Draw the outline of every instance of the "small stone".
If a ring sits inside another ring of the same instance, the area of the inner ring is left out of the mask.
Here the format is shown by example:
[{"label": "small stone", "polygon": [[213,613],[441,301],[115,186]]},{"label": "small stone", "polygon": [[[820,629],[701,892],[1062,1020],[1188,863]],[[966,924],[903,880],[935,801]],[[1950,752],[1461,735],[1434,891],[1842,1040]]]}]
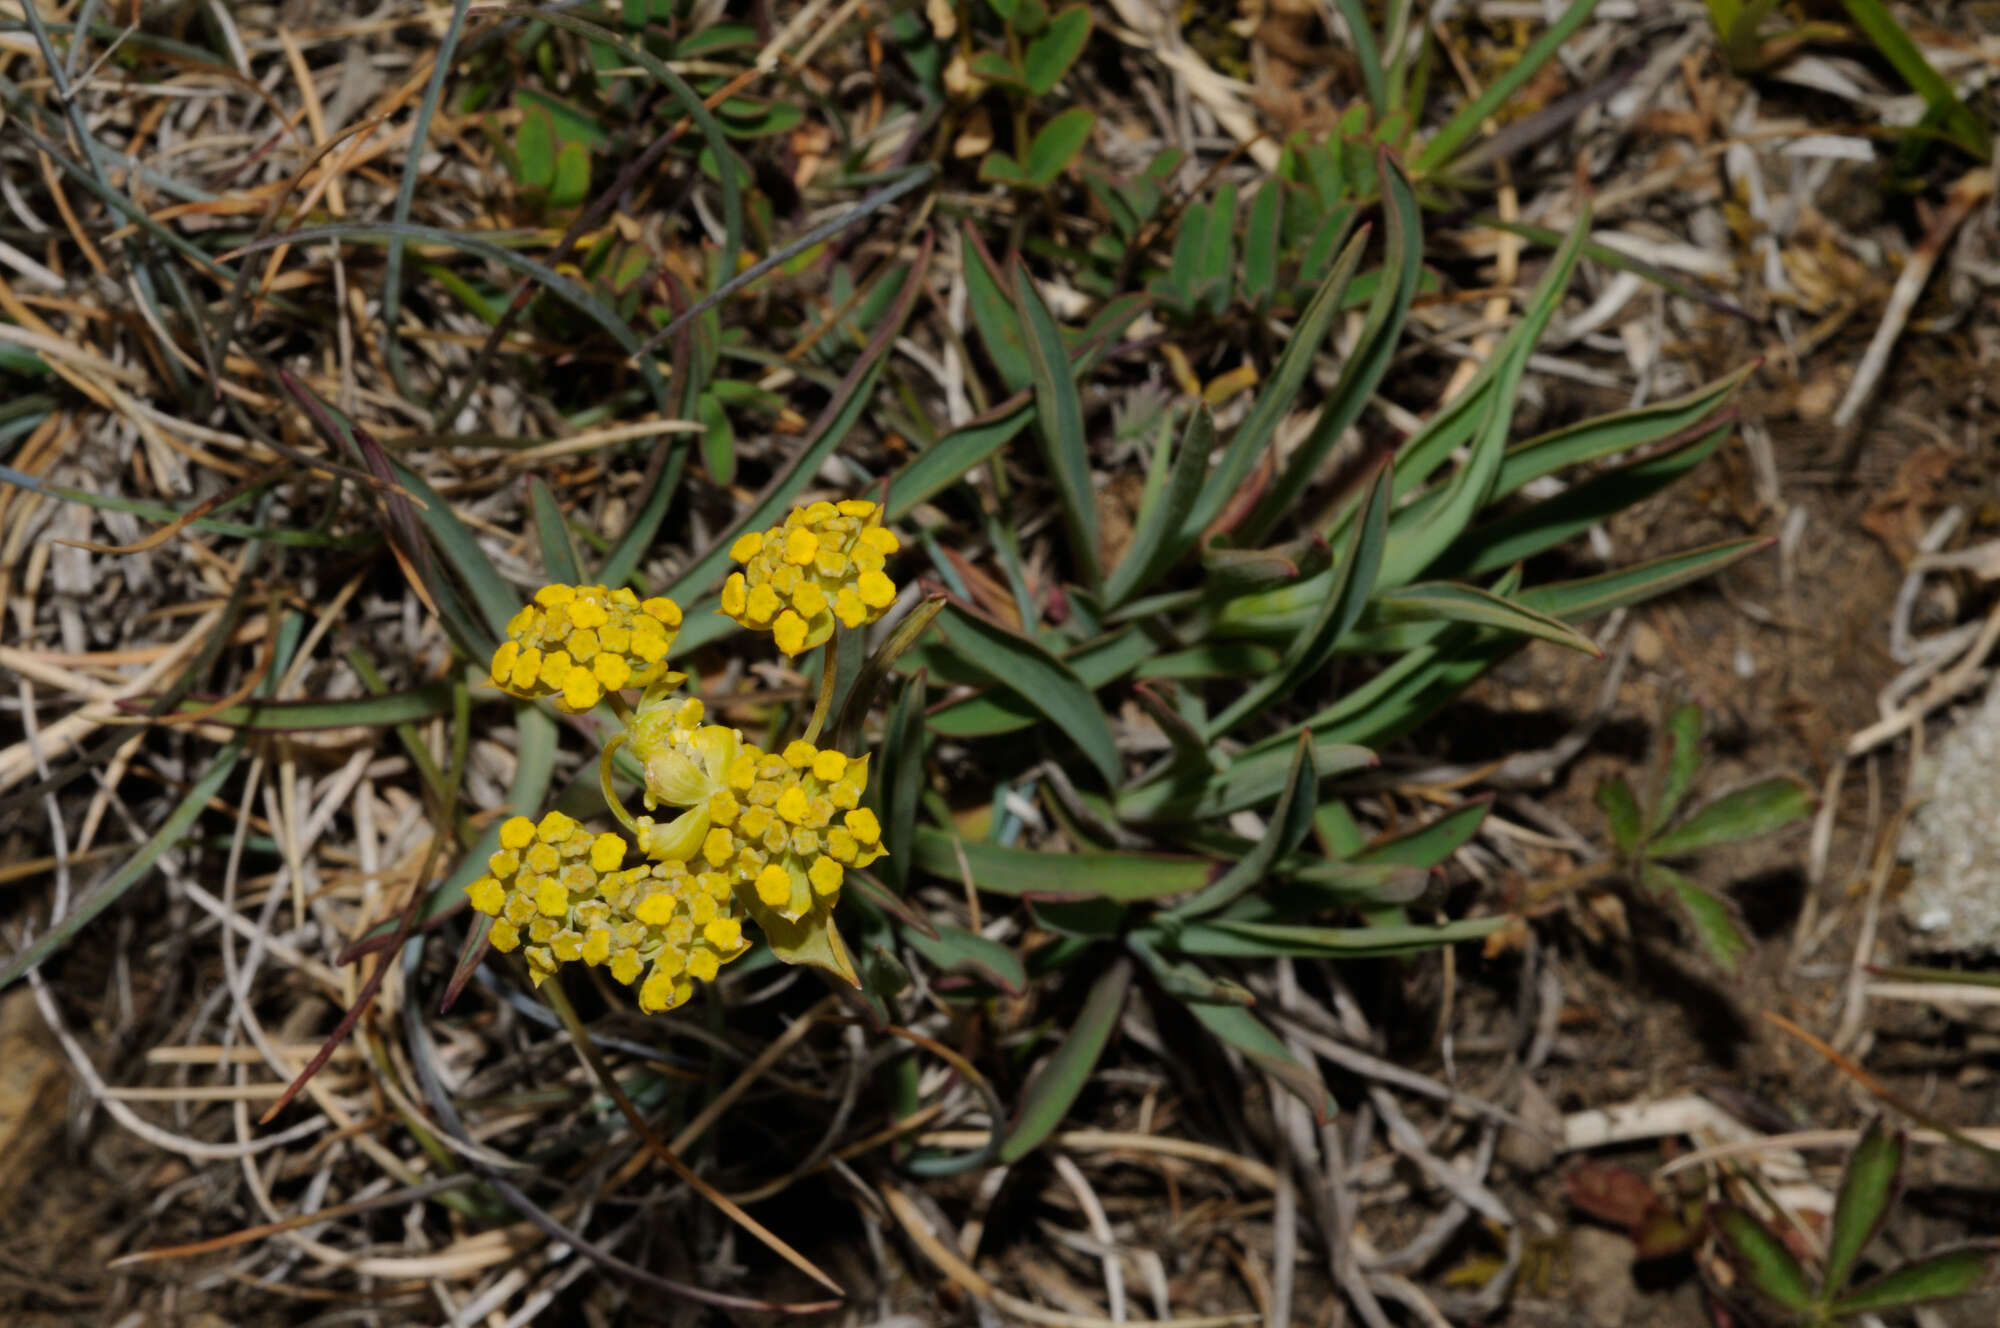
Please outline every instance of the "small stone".
[{"label": "small stone", "polygon": [[1633,629],[1632,648],[1634,661],[1644,667],[1651,668],[1658,666],[1664,657],[1664,642],[1659,632],[1648,624],[1640,623]]}]

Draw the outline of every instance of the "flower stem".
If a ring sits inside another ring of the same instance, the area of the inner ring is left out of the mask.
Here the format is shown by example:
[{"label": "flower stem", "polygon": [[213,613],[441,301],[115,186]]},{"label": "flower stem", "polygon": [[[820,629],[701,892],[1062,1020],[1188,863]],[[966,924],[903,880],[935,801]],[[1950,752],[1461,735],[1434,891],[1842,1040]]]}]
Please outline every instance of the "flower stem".
[{"label": "flower stem", "polygon": [[803,737],[807,743],[815,743],[819,736],[829,715],[838,677],[840,633],[837,629],[827,641],[823,656],[823,674],[815,707]]},{"label": "flower stem", "polygon": [[626,829],[636,836],[639,832],[635,821],[616,793],[613,762],[616,751],[627,741],[627,733],[621,732],[612,737],[603,749],[600,758],[600,783],[605,802],[613,814]]},{"label": "flower stem", "polygon": [[605,699],[622,724],[629,729],[635,717],[632,707],[621,692],[614,690],[606,690]]}]

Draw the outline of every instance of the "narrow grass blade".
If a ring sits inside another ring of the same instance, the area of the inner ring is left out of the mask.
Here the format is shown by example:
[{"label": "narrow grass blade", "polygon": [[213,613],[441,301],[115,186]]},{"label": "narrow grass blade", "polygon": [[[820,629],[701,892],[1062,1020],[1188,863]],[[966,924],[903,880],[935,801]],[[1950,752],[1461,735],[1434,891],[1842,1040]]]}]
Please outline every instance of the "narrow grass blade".
[{"label": "narrow grass blade", "polygon": [[1563,543],[1618,512],[1626,511],[1683,476],[1714,454],[1734,427],[1732,421],[1686,442],[1631,460],[1565,489],[1562,493],[1467,532],[1439,555],[1433,570],[1455,576],[1476,577],[1491,573]]},{"label": "narrow grass blade", "polygon": [[655,450],[645,482],[645,497],[628,527],[611,549],[597,573],[597,582],[615,587],[628,585],[637,569],[639,562],[657,534],[679,485],[688,453],[688,443],[683,439],[671,439],[662,442]]},{"label": "narrow grass blade", "polygon": [[[926,718],[932,732],[948,737],[980,737],[1018,731],[1038,722],[1041,712],[1013,692],[997,688],[941,707]],[[1137,629],[1127,627],[1107,637],[1078,646],[1060,658],[1092,692],[1132,672],[1153,655],[1153,642]]]},{"label": "narrow grass blade", "polygon": [[1211,864],[1199,858],[1133,853],[1045,853],[964,840],[943,831],[921,827],[914,833],[913,866],[945,881],[960,882],[968,869],[977,888],[995,894],[1043,899],[1108,899],[1128,901],[1163,898],[1203,888],[1211,876]]},{"label": "narrow grass blade", "polygon": [[272,701],[257,699],[211,711],[211,702],[200,698],[184,698],[175,709],[180,714],[209,711],[204,721],[254,732],[286,733],[354,727],[377,727],[405,723],[451,712],[453,689],[451,683],[439,682],[375,696],[337,700]]},{"label": "narrow grass blade", "polygon": [[1105,717],[1089,687],[1061,660],[1031,638],[1004,629],[955,604],[947,607],[937,623],[958,657],[985,676],[995,686],[1009,691],[1035,710],[1085,754],[1108,787],[1114,789],[1122,782],[1122,761]]},{"label": "narrow grass blade", "polygon": [[998,269],[974,227],[967,225],[962,231],[960,259],[967,289],[969,311],[986,353],[1010,394],[1030,390],[1035,379],[1026,342],[1027,336],[1019,311],[1006,292]]},{"label": "narrow grass blade", "polygon": [[[421,164],[425,158],[428,134],[448,77],[452,71],[471,0],[455,0],[443,34],[433,57],[433,67],[411,129],[410,143],[391,214],[392,225],[408,225],[418,183],[423,177]],[[416,399],[408,383],[399,332],[404,246],[403,237],[393,235],[388,242],[381,302],[381,335],[386,361],[398,390],[408,400]]]},{"label": "narrow grass blade", "polygon": [[1037,430],[1057,493],[1062,504],[1072,551],[1083,579],[1094,587],[1101,585],[1102,576],[1090,458],[1080,399],[1071,365],[1055,321],[1021,264],[1013,268],[1013,292],[1022,335],[1024,353],[1032,373]]},{"label": "narrow grass blade", "polygon": [[1239,490],[1274,435],[1281,420],[1293,410],[1299,392],[1340,311],[1344,293],[1365,248],[1366,231],[1350,240],[1294,326],[1284,349],[1249,414],[1237,428],[1182,529],[1183,538],[1190,544],[1202,534]]},{"label": "narrow grass blade", "polygon": [[597,324],[633,358],[662,415],[672,414],[667,386],[651,357],[617,311],[584,286],[523,255],[474,232],[395,222],[356,222],[303,228],[253,240],[232,252],[237,258],[283,246],[303,247],[321,242],[391,246],[400,243],[435,245],[470,254],[531,278]]},{"label": "narrow grass blade", "polygon": [[1850,18],[1902,78],[1922,98],[1955,144],[1982,163],[1992,158],[1992,136],[1976,114],[1960,100],[1949,83],[1933,68],[1882,0],[1842,0]]},{"label": "narrow grass blade", "polygon": [[1680,397],[1650,404],[1640,409],[1599,416],[1520,442],[1507,451],[1493,488],[1493,499],[1510,496],[1537,478],[1619,453],[1642,448],[1696,428],[1730,401],[1759,364],[1753,361],[1735,372]]},{"label": "narrow grass blade", "polygon": [[1086,1085],[1122,1016],[1132,977],[1131,960],[1120,957],[1098,977],[1060,1046],[1042,1065],[1024,1090],[1021,1105],[999,1150],[1000,1162],[1014,1163],[1029,1154],[1055,1131]]},{"label": "narrow grass blade", "polygon": [[1368,844],[1353,855],[1351,861],[1358,864],[1398,864],[1430,869],[1439,866],[1475,835],[1492,807],[1493,795],[1488,794],[1470,800],[1460,807],[1417,829]]},{"label": "narrow grass blade", "polygon": [[189,789],[150,838],[130,859],[43,935],[12,957],[0,971],[0,989],[6,988],[64,946],[147,875],[162,854],[176,847],[229,777],[244,749],[246,738],[239,736],[219,750],[205,772]]},{"label": "narrow grass blade", "polygon": [[1528,46],[1527,50],[1473,100],[1458,110],[1419,151],[1411,169],[1418,177],[1433,174],[1450,160],[1486,119],[1502,108],[1589,17],[1598,0],[1576,0]]}]

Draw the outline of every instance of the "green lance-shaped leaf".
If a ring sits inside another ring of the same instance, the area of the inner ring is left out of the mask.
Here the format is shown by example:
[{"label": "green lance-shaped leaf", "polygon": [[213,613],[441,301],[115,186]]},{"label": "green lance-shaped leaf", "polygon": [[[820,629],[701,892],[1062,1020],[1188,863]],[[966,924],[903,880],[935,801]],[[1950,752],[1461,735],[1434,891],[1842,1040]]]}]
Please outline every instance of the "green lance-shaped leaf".
[{"label": "green lance-shaped leaf", "polygon": [[1183,527],[1183,536],[1191,544],[1218,516],[1227,502],[1235,496],[1275,434],[1280,422],[1293,410],[1297,397],[1339,313],[1344,296],[1366,244],[1366,231],[1350,239],[1294,326],[1285,347],[1245,420],[1238,426]]},{"label": "green lance-shaped leaf", "polygon": [[1278,257],[1282,241],[1284,185],[1279,179],[1269,179],[1260,188],[1251,205],[1245,228],[1245,239],[1243,291],[1245,300],[1254,308],[1261,310],[1267,306],[1275,292]]},{"label": "green lance-shaped leaf", "polygon": [[1725,970],[1734,973],[1751,949],[1751,943],[1729,901],[1661,863],[1648,861],[1642,869],[1642,880],[1647,887],[1670,898],[1688,923],[1700,945]]},{"label": "green lance-shaped leaf", "polygon": [[1368,844],[1352,855],[1351,861],[1357,864],[1394,864],[1411,866],[1428,870],[1441,864],[1474,836],[1491,809],[1493,796],[1488,794],[1471,800],[1431,822],[1413,830]]},{"label": "green lance-shaped leaf", "polygon": [[1254,841],[1250,850],[1212,885],[1170,911],[1167,916],[1177,919],[1195,918],[1223,908],[1268,876],[1274,863],[1300,846],[1311,827],[1317,800],[1318,777],[1313,765],[1311,735],[1301,733],[1296,743],[1292,766],[1264,834]]},{"label": "green lance-shaped leaf", "polygon": [[1006,292],[998,270],[973,226],[962,229],[961,266],[966,282],[969,309],[981,342],[1009,392],[1023,392],[1032,387],[1034,379],[1026,343],[1027,333],[1019,313]]},{"label": "green lance-shaped leaf", "polygon": [[1362,516],[1350,530],[1342,556],[1330,573],[1335,580],[1315,617],[1287,648],[1278,670],[1253,685],[1209,725],[1208,736],[1213,741],[1267,705],[1274,697],[1288,693],[1319,669],[1332,654],[1341,637],[1354,625],[1373,591],[1384,555],[1391,499],[1391,473],[1386,466],[1376,472]]},{"label": "green lance-shaped leaf", "polygon": [[1098,977],[1062,1044],[1046,1060],[1025,1088],[1020,1108],[1000,1148],[999,1159],[1004,1163],[1014,1163],[1035,1149],[1055,1131],[1086,1084],[1122,1015],[1132,976],[1131,960],[1122,956]]},{"label": "green lance-shaped leaf", "polygon": [[1572,622],[1593,617],[1644,601],[1705,578],[1776,542],[1770,537],[1750,537],[1706,546],[1590,577],[1530,588],[1521,592],[1517,599],[1523,605]]},{"label": "green lance-shaped leaf", "polygon": [[1648,852],[1659,857],[1676,856],[1716,845],[1745,840],[1773,832],[1810,814],[1812,799],[1809,791],[1800,781],[1788,776],[1776,776],[1739,788],[1702,807],[1684,821],[1653,837]]},{"label": "green lance-shaped leaf", "polygon": [[1932,115],[1943,124],[1951,140],[1982,163],[1992,158],[1991,134],[1978,116],[1960,100],[1952,86],[1929,62],[1882,0],[1843,0],[1850,17],[1910,87],[1923,98]]},{"label": "green lance-shaped leaf", "polygon": [[1771,1304],[1795,1314],[1811,1313],[1816,1299],[1804,1270],[1783,1243],[1750,1213],[1737,1205],[1712,1205],[1708,1216],[1732,1263],[1749,1286]]},{"label": "green lance-shaped leaf", "polygon": [[1187,924],[1171,935],[1170,947],[1183,953],[1218,957],[1265,958],[1282,955],[1330,958],[1384,958],[1418,954],[1467,941],[1483,939],[1509,922],[1507,914],[1431,925],[1401,924],[1369,927],[1333,928],[1231,919],[1217,919]]},{"label": "green lance-shaped leaf", "polygon": [[1401,334],[1422,277],[1422,219],[1414,191],[1397,161],[1386,152],[1378,152],[1385,219],[1385,250],[1378,284],[1354,344],[1310,431],[1288,458],[1237,534],[1242,543],[1259,543],[1287,512],[1294,510],[1308,485],[1374,394],[1402,341]]},{"label": "green lance-shaped leaf", "polygon": [[925,960],[941,971],[975,977],[1013,996],[1019,996],[1027,990],[1028,979],[1019,959],[1008,947],[981,935],[952,926],[938,926],[934,937],[917,930],[904,931],[903,940]]},{"label": "green lance-shaped leaf", "polygon": [[956,605],[949,605],[937,621],[957,656],[997,686],[1009,691],[1033,708],[1088,756],[1109,789],[1121,783],[1122,765],[1110,728],[1091,691],[1064,662],[1031,638],[1004,629]]},{"label": "green lance-shaped leaf", "polygon": [[1423,146],[1412,165],[1415,175],[1430,175],[1449,162],[1468,139],[1528,81],[1592,13],[1598,0],[1576,0],[1540,35],[1506,71],[1473,100],[1460,108]]},{"label": "green lance-shaped leaf", "polygon": [[917,811],[925,785],[925,749],[923,715],[927,693],[927,675],[920,669],[906,681],[889,713],[883,730],[881,766],[875,791],[887,854],[878,868],[899,890],[908,882]]},{"label": "green lance-shaped leaf", "polygon": [[945,881],[960,882],[968,870],[975,886],[989,893],[1043,899],[1108,899],[1124,901],[1156,899],[1187,893],[1207,885],[1212,865],[1204,859],[1160,854],[1118,853],[1048,853],[965,840],[935,828],[919,827],[914,835],[913,866]]},{"label": "green lance-shaped leaf", "polygon": [[[926,722],[933,732],[950,737],[978,737],[1013,732],[1029,727],[1040,719],[1039,712],[1012,692],[994,688],[941,707],[927,716]],[[1090,691],[1095,691],[1130,673],[1151,656],[1155,645],[1141,630],[1128,627],[1078,646],[1060,657]]]},{"label": "green lance-shaped leaf", "polygon": [[530,480],[531,505],[538,539],[543,555],[545,573],[550,581],[571,585],[580,584],[581,576],[575,549],[561,511],[546,483],[538,475]]},{"label": "green lance-shaped leaf", "polygon": [[1879,1116],[1870,1123],[1848,1159],[1837,1195],[1828,1237],[1823,1286],[1826,1297],[1836,1296],[1846,1285],[1865,1249],[1878,1233],[1894,1201],[1900,1184],[1907,1140],[1901,1131],[1889,1129]]},{"label": "green lance-shaped leaf", "polygon": [[1193,541],[1186,529],[1188,516],[1200,494],[1215,439],[1212,416],[1204,405],[1193,411],[1179,447],[1167,461],[1171,435],[1164,427],[1147,479],[1130,543],[1105,583],[1103,598],[1107,608],[1117,608],[1133,594],[1148,588],[1185,555]]},{"label": "green lance-shaped leaf", "polygon": [[1435,572],[1470,578],[1488,574],[1543,552],[1634,506],[1671,484],[1712,456],[1733,429],[1733,420],[1587,478],[1552,497],[1466,531],[1441,553],[1432,568]]},{"label": "green lance-shaped leaf", "polygon": [[1919,1259],[1869,1280],[1833,1302],[1832,1314],[1844,1318],[1957,1298],[1992,1288],[2000,1251],[1987,1244],[1954,1250]]},{"label": "green lance-shaped leaf", "polygon": [[1657,794],[1652,804],[1646,830],[1650,835],[1672,820],[1693,784],[1700,763],[1703,714],[1698,704],[1686,703],[1675,708],[1664,726],[1664,750],[1660,761]]},{"label": "green lance-shaped leaf", "polygon": [[1321,1124],[1332,1120],[1336,1108],[1316,1069],[1297,1061],[1270,1029],[1242,1006],[1231,1003],[1185,1002],[1187,1008],[1214,1037],[1239,1051],[1256,1068],[1269,1074],[1308,1104]]},{"label": "green lance-shaped leaf", "polygon": [[1435,622],[1461,622],[1496,628],[1520,636],[1539,638],[1597,657],[1603,654],[1590,639],[1557,618],[1525,607],[1518,602],[1471,585],[1453,582],[1425,582],[1408,585],[1376,597],[1369,606],[1370,617],[1385,625],[1398,621]]},{"label": "green lance-shaped leaf", "polygon": [[179,713],[205,712],[205,721],[255,732],[298,732],[359,726],[376,727],[406,723],[451,712],[453,689],[449,682],[436,682],[405,690],[351,699],[332,700],[271,701],[256,699],[212,711],[213,701],[194,698],[182,699],[177,708]]},{"label": "green lance-shaped leaf", "polygon": [[1595,792],[1595,801],[1603,813],[1614,844],[1621,854],[1630,855],[1638,848],[1643,832],[1643,818],[1635,795],[1628,781],[1618,774],[1599,780]]},{"label": "green lance-shaped leaf", "polygon": [[1091,467],[1080,398],[1067,354],[1054,319],[1021,264],[1013,268],[1014,294],[1034,386],[1037,431],[1064,513],[1073,555],[1084,578],[1095,587],[1101,580],[1095,497],[1091,481]]},{"label": "green lance-shaped leaf", "polygon": [[[1285,785],[1291,762],[1288,734],[1274,746],[1247,753],[1219,772],[1180,772],[1119,794],[1114,805],[1121,820],[1142,823],[1179,819],[1205,821],[1262,804],[1278,795]],[[1356,746],[1314,738],[1313,766],[1323,780],[1377,763],[1373,751]]]}]

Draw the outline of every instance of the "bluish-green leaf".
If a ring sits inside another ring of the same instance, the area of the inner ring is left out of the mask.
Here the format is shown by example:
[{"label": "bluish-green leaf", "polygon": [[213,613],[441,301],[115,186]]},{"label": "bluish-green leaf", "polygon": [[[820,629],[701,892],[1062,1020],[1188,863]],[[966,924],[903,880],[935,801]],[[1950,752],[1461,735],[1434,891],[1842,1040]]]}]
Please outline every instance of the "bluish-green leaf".
[{"label": "bluish-green leaf", "polygon": [[1461,942],[1483,939],[1509,922],[1508,914],[1427,925],[1337,928],[1217,919],[1189,924],[1180,929],[1174,947],[1187,954],[1254,958],[1287,955],[1305,957],[1380,958],[1419,954]]},{"label": "bluish-green leaf", "polygon": [[1385,621],[1459,622],[1494,628],[1520,636],[1542,639],[1600,658],[1602,653],[1590,639],[1559,619],[1524,607],[1520,603],[1473,586],[1450,582],[1427,582],[1408,585],[1377,597],[1370,605],[1370,613]]},{"label": "bluish-green leaf", "polygon": [[1195,410],[1170,465],[1165,459],[1172,435],[1163,427],[1159,448],[1147,478],[1131,540],[1107,580],[1103,591],[1106,607],[1119,607],[1132,595],[1147,589],[1180,559],[1191,545],[1186,533],[1187,517],[1199,495],[1215,440],[1212,417],[1204,405]]},{"label": "bluish-green leaf", "polygon": [[[1136,823],[1181,819],[1210,820],[1266,802],[1283,791],[1292,756],[1287,738],[1282,745],[1243,755],[1219,773],[1181,772],[1120,794],[1115,804],[1119,818]],[[1313,764],[1322,781],[1377,762],[1374,753],[1365,748],[1315,739]]]},{"label": "bluish-green leaf", "polygon": [[1071,365],[1056,323],[1023,266],[1016,264],[1013,270],[1013,289],[1035,393],[1037,430],[1065,518],[1072,554],[1085,580],[1096,587],[1101,581],[1095,496],[1092,486],[1089,447],[1084,431],[1082,407]]},{"label": "bluish-green leaf", "polygon": [[1300,1063],[1262,1022],[1240,1005],[1189,1001],[1187,1007],[1211,1034],[1239,1051],[1257,1068],[1269,1074],[1307,1103],[1321,1123],[1331,1120],[1336,1111],[1316,1068]]},{"label": "bluish-green leaf", "polygon": [[545,573],[550,581],[571,586],[582,582],[575,549],[562,513],[546,483],[537,475],[530,480],[531,505],[539,544],[542,552]]},{"label": "bluish-green leaf", "polygon": [[1122,781],[1122,762],[1105,716],[1088,686],[1061,660],[1032,638],[1007,630],[953,604],[941,614],[937,624],[959,657],[986,677],[992,685],[1007,690],[1041,714],[1053,728],[1077,746],[1094,765],[1107,787],[1115,789]]},{"label": "bluish-green leaf", "polygon": [[1017,956],[1007,947],[984,936],[951,926],[938,926],[935,938],[913,929],[905,931],[902,940],[933,966],[944,972],[973,976],[1013,996],[1019,996],[1027,990],[1027,976]]},{"label": "bluish-green leaf", "polygon": [[1312,747],[1309,736],[1301,734],[1296,745],[1293,763],[1263,835],[1253,841],[1250,849],[1213,884],[1171,910],[1168,916],[1183,919],[1202,916],[1225,907],[1268,875],[1274,862],[1295,850],[1310,830],[1317,799],[1318,778],[1312,764]]},{"label": "bluish-green leaf", "polygon": [[1080,1013],[1069,1025],[1062,1043],[1036,1073],[1024,1091],[1019,1110],[999,1151],[1002,1163],[1013,1163],[1034,1150],[1055,1131],[1082,1091],[1106,1047],[1124,1009],[1132,974],[1130,960],[1120,957],[1096,979]]},{"label": "bluish-green leaf", "polygon": [[967,840],[924,826],[915,831],[913,865],[945,881],[960,882],[966,869],[980,890],[1002,895],[1056,899],[1109,899],[1127,901],[1165,898],[1203,888],[1210,879],[1212,865],[1203,859],[1159,854],[1117,853],[1046,853]]}]

